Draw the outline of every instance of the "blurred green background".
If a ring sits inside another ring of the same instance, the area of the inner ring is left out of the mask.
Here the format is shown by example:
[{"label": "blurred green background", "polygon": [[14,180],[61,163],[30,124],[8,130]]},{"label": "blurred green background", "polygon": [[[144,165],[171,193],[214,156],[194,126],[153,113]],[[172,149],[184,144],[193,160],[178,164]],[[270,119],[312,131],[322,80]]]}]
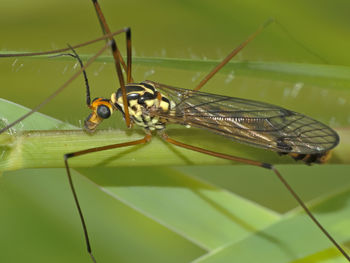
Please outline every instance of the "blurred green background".
[{"label": "blurred green background", "polygon": [[[323,65],[325,60],[332,65],[348,65],[350,57],[347,47],[350,37],[348,33],[349,18],[343,12],[348,6],[346,1],[333,3],[326,1],[294,1],[289,3],[281,1],[270,1],[262,3],[251,1],[238,2],[222,1],[215,3],[207,1],[102,1],[103,11],[113,31],[128,26],[132,28],[133,47],[135,59],[133,74],[136,81],[148,79],[185,88],[193,88],[210,68],[203,66],[199,69],[188,70],[170,69],[171,65],[137,63],[137,57],[181,58],[195,60],[220,60],[271,16],[277,19],[289,33],[285,33],[282,27],[275,24],[271,25],[237,56],[237,60],[250,61],[299,62]],[[96,38],[101,35],[95,12],[89,0],[72,2],[56,1],[4,1],[1,13],[1,50],[26,51],[39,51],[65,47],[67,43],[71,45]],[[349,115],[343,113],[349,109],[348,93],[343,86],[332,85],[327,82],[327,86],[313,85],[300,78],[286,82],[283,75],[272,80],[261,77],[235,75],[234,70],[219,75],[205,87],[205,91],[271,102],[305,113],[334,126],[344,126],[349,124]],[[14,59],[1,59],[2,85],[2,97],[30,107],[35,105],[67,79],[71,74],[75,60],[71,63],[54,58],[43,61],[29,60],[24,58]],[[79,120],[84,119],[87,111],[84,107],[85,97],[81,82],[77,81],[70,89],[64,92],[42,110],[45,113],[77,125]],[[117,88],[113,65],[102,63],[97,63],[88,71],[91,84],[93,96],[109,96]],[[79,54],[94,54],[103,43],[79,50]],[[332,107],[332,112],[309,106],[316,100],[321,105]],[[124,50],[124,36],[120,36],[119,47]],[[23,87],[19,93],[17,87]],[[338,112],[339,116],[331,115]]]},{"label": "blurred green background", "polygon": [[[273,23],[237,56],[236,60],[293,63],[320,64],[335,72],[349,72],[350,56],[348,49],[350,41],[348,12],[350,5],[349,1],[216,1],[202,0],[177,1],[103,0],[100,4],[112,31],[128,26],[132,28],[132,42],[134,55],[133,76],[136,81],[148,79],[175,86],[186,88],[193,88],[211,68],[204,62],[221,59],[271,16],[277,19],[283,28]],[[96,251],[99,262],[189,262],[228,243],[226,237],[215,244],[215,233],[222,222],[217,222],[209,216],[210,202],[196,191],[198,187],[208,190],[195,180],[206,180],[212,192],[230,191],[279,212],[285,212],[296,206],[294,201],[270,172],[255,168],[236,166],[169,167],[82,169],[77,171],[89,178],[77,175],[75,179]],[[0,179],[1,221],[0,245],[3,249],[4,262],[87,262],[80,226],[63,169],[36,169],[4,173]],[[319,77],[304,78],[297,75],[287,76],[279,72],[272,77],[249,70],[243,75],[233,67],[218,75],[205,86],[204,91],[270,102],[311,116],[333,127],[350,127],[350,83],[345,73],[341,77],[341,81]],[[28,1],[4,0],[0,10],[0,51],[41,51],[59,48],[93,39],[102,34],[91,2],[87,0],[71,1],[39,0]],[[6,58],[0,60],[1,97],[29,107],[35,106],[70,77],[76,68],[75,61],[57,59]],[[279,168],[306,201],[349,187],[349,165],[307,166],[282,164]],[[40,111],[78,126],[88,113],[85,104],[83,81],[79,79]],[[117,88],[114,66],[106,60],[94,64],[88,71],[93,96],[109,97]],[[176,223],[185,221],[214,232],[202,239],[194,239],[195,234],[188,234]],[[143,58],[154,58],[149,61],[160,62],[155,58],[174,58],[187,65],[188,69],[180,69],[170,62],[145,64]],[[145,207],[130,199],[159,192]],[[102,126],[124,129],[125,125],[119,115]],[[102,43],[78,50],[79,54],[95,54]],[[192,203],[181,195],[194,194],[203,203]],[[118,189],[120,196],[106,197],[105,190]],[[124,51],[124,35],[118,38],[119,47]],[[158,216],[157,212],[171,216],[170,222]],[[313,225],[306,220],[305,225],[312,229]],[[196,187],[190,183],[194,176]],[[169,211],[176,206],[175,215]],[[145,208],[153,205],[156,211]],[[131,191],[129,199],[124,191]],[[216,212],[226,214],[215,207]]]}]

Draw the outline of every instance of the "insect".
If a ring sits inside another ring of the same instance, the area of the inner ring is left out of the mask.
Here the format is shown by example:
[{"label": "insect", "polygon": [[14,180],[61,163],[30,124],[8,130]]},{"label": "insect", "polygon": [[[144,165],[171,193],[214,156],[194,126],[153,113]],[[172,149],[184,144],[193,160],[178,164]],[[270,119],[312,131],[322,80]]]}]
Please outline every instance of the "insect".
[{"label": "insect", "polygon": [[[211,120],[206,123],[208,130],[213,131],[215,126],[223,129],[216,129],[216,133],[233,138],[239,138],[246,143],[265,148],[269,148],[281,153],[297,152],[292,156],[298,159],[302,159],[307,162],[322,162],[327,156],[326,152],[337,144],[339,138],[331,129],[305,116],[268,104],[232,98],[188,90],[179,89],[154,82],[147,81],[139,83],[126,85],[125,94],[122,89],[112,94],[111,99],[98,98],[89,105],[92,111],[85,123],[86,129],[93,132],[98,124],[110,116],[112,112],[119,111],[124,115],[128,126],[133,123],[146,128],[146,130],[158,130],[165,140],[176,145],[233,160],[239,160],[267,168],[273,168],[267,164],[234,158],[223,154],[219,154],[174,141],[162,132],[168,122],[186,125],[203,127],[201,120]],[[314,132],[319,129],[321,131],[314,136],[326,138],[314,144],[312,140],[306,142],[302,139],[309,139]],[[132,143],[126,142],[124,146],[140,143],[144,143],[150,139],[151,134],[148,132],[145,138]],[[298,135],[299,139],[281,135],[281,133],[289,134],[294,130],[301,131]],[[271,119],[276,113],[275,122],[267,123],[264,112],[272,113]],[[128,59],[126,70],[128,74],[127,83],[131,83],[131,64]],[[83,151],[66,155],[67,159],[87,152]],[[117,67],[120,67],[118,60],[118,52],[116,48],[114,52]],[[241,110],[241,115],[232,116],[233,111],[237,113],[238,105]],[[122,82],[123,77],[120,69],[118,69],[119,80]],[[312,127],[312,131],[304,128],[306,124]],[[266,131],[269,125],[275,132]],[[251,117],[246,115],[248,111],[253,113]],[[248,107],[243,112],[242,107]],[[100,19],[103,13],[99,12]],[[129,102],[127,107],[125,101]],[[132,58],[129,53],[128,58]],[[261,128],[255,130],[257,126]],[[235,128],[233,133],[233,124]],[[291,131],[287,131],[290,127]]]}]

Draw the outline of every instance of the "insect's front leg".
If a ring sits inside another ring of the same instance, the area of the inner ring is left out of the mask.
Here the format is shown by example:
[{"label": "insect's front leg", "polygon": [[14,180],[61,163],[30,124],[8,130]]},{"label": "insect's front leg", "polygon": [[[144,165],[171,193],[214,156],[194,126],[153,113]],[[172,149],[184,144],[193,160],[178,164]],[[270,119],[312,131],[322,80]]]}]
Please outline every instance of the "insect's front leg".
[{"label": "insect's front leg", "polygon": [[148,132],[143,139],[128,142],[97,147],[84,150],[65,154],[64,157],[64,161],[66,169],[68,179],[70,187],[71,188],[75,203],[78,210],[82,226],[84,232],[84,236],[86,244],[87,251],[89,254],[93,262],[96,263],[96,260],[93,254],[87,228],[84,217],[78,198],[73,182],[71,174],[68,160],[71,158],[76,157],[90,153],[99,152],[107,150],[126,147],[135,145],[144,144],[150,141],[152,136],[150,132]]}]

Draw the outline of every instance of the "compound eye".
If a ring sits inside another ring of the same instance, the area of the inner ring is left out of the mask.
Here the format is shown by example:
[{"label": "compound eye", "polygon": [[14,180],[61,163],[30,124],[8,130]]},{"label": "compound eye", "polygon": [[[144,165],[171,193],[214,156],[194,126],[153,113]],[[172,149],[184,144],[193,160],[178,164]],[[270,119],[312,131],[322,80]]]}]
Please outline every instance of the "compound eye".
[{"label": "compound eye", "polygon": [[97,115],[102,118],[105,119],[110,117],[111,113],[109,108],[107,107],[109,106],[103,105],[99,105],[97,108]]}]

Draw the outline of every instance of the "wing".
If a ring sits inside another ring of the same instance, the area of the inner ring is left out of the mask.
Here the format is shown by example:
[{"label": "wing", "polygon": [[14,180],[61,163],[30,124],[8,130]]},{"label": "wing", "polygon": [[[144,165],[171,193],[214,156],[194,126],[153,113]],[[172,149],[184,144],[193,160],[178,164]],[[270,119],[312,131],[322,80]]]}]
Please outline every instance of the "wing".
[{"label": "wing", "polygon": [[169,122],[192,126],[206,129],[210,131],[256,147],[264,148],[283,153],[314,154],[324,153],[337,145],[339,141],[339,137],[335,131],[327,126],[307,116],[273,105],[256,101],[224,96],[189,90],[176,88],[153,82],[147,81],[155,87],[160,93],[168,98],[172,103],[171,111],[165,114],[160,112],[158,114]]}]

